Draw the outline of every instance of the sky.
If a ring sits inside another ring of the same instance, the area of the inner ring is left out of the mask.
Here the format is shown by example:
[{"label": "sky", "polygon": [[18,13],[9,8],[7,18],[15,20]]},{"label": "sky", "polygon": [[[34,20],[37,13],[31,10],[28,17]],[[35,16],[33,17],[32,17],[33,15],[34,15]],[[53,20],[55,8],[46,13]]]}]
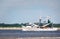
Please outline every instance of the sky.
[{"label": "sky", "polygon": [[8,23],[6,24],[10,23],[8,24],[17,23],[24,23],[29,22],[33,23],[34,22],[38,22],[39,20],[40,15],[43,19],[44,20],[46,19],[43,17],[50,16],[52,18],[50,20],[54,23],[60,23],[60,0],[0,0],[0,23]]}]

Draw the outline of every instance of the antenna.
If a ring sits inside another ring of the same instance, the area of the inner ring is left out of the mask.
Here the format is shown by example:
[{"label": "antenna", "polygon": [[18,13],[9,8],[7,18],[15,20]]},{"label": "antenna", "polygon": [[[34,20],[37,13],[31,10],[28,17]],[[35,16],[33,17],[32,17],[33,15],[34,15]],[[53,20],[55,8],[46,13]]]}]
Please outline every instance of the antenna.
[{"label": "antenna", "polygon": [[42,19],[41,15],[39,18],[40,19]]},{"label": "antenna", "polygon": [[47,16],[47,19],[51,19],[51,17],[49,16]]}]

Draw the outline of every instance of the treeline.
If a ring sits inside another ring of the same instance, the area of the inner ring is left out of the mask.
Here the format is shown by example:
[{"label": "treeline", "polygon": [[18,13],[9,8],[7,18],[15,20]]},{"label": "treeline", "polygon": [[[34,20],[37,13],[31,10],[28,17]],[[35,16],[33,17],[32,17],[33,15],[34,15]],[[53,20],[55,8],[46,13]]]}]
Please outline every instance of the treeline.
[{"label": "treeline", "polygon": [[[28,23],[22,23],[20,24],[16,23],[14,24],[10,24],[0,23],[0,27],[20,27],[28,25]],[[60,24],[53,24],[54,27],[60,27]],[[37,25],[38,25],[38,24],[37,23]]]},{"label": "treeline", "polygon": [[53,24],[54,27],[60,27],[60,24]]},{"label": "treeline", "polygon": [[18,24],[19,23],[11,24],[0,23],[0,27],[20,27],[28,25],[26,24],[28,23],[24,23]]},{"label": "treeline", "polygon": [[0,23],[0,27],[22,27],[21,24],[8,24]]}]

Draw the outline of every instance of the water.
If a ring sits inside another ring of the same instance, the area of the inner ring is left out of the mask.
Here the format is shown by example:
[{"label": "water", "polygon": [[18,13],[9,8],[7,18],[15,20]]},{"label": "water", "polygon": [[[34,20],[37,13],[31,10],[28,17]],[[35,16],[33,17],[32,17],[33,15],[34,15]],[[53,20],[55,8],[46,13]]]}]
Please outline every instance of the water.
[{"label": "water", "polygon": [[3,37],[1,36],[6,37],[10,37],[8,36],[13,37],[60,37],[60,31],[27,31],[15,30],[0,30],[0,37]]}]

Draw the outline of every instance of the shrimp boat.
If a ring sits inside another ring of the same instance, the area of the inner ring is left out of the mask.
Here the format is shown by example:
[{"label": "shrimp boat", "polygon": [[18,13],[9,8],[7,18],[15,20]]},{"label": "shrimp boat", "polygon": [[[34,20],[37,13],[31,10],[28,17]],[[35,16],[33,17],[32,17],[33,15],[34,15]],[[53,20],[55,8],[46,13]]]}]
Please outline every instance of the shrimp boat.
[{"label": "shrimp boat", "polygon": [[[22,28],[22,31],[57,31],[59,29],[57,28],[52,28],[54,27],[51,28],[45,25],[41,27],[34,25],[36,26],[31,27],[33,26],[27,26]],[[47,23],[47,25],[48,25],[48,24]]]},{"label": "shrimp boat", "polygon": [[58,29],[59,28],[54,28],[53,26],[53,22],[52,24],[48,18],[47,24],[46,22],[43,26],[43,23],[41,23],[41,19],[40,17],[38,25],[34,24],[31,24],[31,23],[27,26],[23,27],[25,26],[22,27],[22,31],[57,31]]}]

